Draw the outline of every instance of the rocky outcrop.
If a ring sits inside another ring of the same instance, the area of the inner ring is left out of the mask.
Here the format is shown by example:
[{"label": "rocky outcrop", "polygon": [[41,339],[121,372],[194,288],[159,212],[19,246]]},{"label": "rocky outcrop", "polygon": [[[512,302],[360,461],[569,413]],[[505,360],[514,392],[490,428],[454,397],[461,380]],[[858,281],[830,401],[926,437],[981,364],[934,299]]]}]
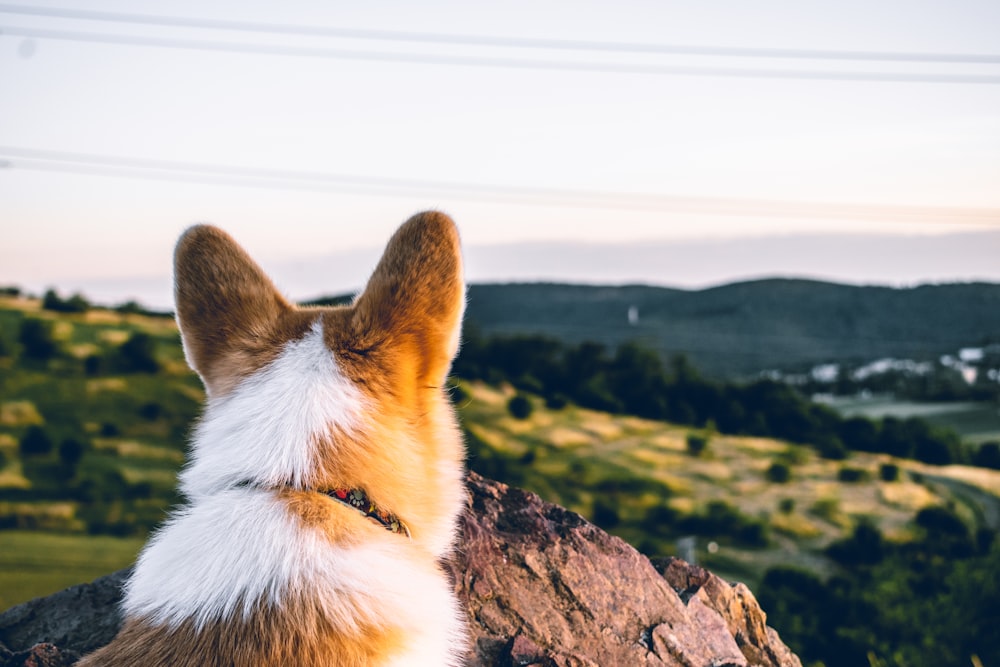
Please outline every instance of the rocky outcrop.
[{"label": "rocky outcrop", "polygon": [[[562,667],[625,665],[629,666],[714,667],[734,666],[801,667],[798,658],[780,641],[748,588],[727,583],[705,570],[673,558],[652,563],[620,539],[607,534],[578,515],[539,499],[536,495],[469,474],[469,511],[462,522],[457,556],[448,564],[458,593],[468,609],[473,643],[470,665]],[[0,665],[59,667],[72,664],[76,657],[111,640],[120,621],[115,607],[127,570],[13,608],[0,615],[0,642],[21,653],[0,650]]]}]

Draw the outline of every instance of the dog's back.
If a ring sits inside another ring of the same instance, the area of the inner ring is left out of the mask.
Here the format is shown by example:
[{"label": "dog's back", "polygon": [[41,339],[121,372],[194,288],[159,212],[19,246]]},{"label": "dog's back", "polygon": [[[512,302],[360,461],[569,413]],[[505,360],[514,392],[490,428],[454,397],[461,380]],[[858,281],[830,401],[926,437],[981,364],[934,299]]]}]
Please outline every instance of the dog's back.
[{"label": "dog's back", "polygon": [[444,214],[426,213],[413,217],[396,232],[365,290],[351,306],[302,310],[287,303],[253,261],[223,232],[205,225],[190,229],[178,243],[175,269],[177,313],[187,358],[204,381],[209,399],[180,482],[188,503],[162,527],[145,548],[125,591],[123,628],[111,644],[83,659],[80,666],[212,666],[457,665],[465,650],[464,617],[437,562],[449,552],[462,502],[461,439],[443,385],[457,346],[464,299],[457,231]]}]

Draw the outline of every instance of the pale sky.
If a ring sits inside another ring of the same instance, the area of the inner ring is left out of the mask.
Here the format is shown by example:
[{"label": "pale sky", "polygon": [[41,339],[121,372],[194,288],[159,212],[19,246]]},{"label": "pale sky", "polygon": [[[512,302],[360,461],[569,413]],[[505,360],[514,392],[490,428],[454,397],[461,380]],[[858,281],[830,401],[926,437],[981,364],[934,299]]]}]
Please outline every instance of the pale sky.
[{"label": "pale sky", "polygon": [[[207,221],[226,228],[263,262],[276,264],[380,246],[399,222],[422,208],[442,208],[458,221],[466,244],[478,247],[531,241],[609,243],[846,233],[920,235],[1000,229],[1000,4],[994,0],[786,2],[406,2],[158,2],[65,0],[0,6],[0,284],[41,285],[168,275],[173,242],[186,225]],[[700,47],[695,54],[614,51],[608,44]],[[920,54],[931,61],[857,60],[850,53]],[[282,26],[368,31],[351,37],[277,30]],[[778,50],[795,57],[760,57],[761,50]],[[581,49],[549,48],[566,41],[580,42]],[[142,17],[168,17],[176,21],[141,22]],[[441,34],[472,40],[443,42]]]}]

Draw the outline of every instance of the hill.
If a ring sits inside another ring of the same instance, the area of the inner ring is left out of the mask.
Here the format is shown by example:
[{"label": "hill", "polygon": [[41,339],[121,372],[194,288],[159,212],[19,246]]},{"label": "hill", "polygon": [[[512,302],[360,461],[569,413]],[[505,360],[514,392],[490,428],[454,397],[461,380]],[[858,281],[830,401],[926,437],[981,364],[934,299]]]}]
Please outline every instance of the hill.
[{"label": "hill", "polygon": [[862,362],[883,357],[933,359],[962,347],[1000,340],[1000,283],[947,284],[900,288],[845,285],[805,280],[767,279],[693,291],[649,286],[594,286],[545,283],[472,285],[468,294],[467,324],[485,334],[542,334],[575,343],[590,340],[613,346],[634,339],[665,355],[685,354],[706,375],[722,378],[746,377],[773,368],[791,369],[832,362]]},{"label": "hill", "polygon": [[[846,656],[827,665],[862,664],[865,650],[888,656],[901,647],[919,656],[922,638],[913,636],[914,618],[954,619],[937,627],[939,636],[985,637],[971,623],[989,617],[997,598],[991,576],[1000,557],[1000,545],[991,548],[1000,522],[1000,472],[959,466],[929,466],[880,454],[852,453],[846,461],[823,459],[813,448],[759,436],[733,435],[595,411],[568,404],[548,409],[539,397],[527,396],[528,418],[514,418],[510,405],[513,388],[463,380],[453,393],[467,437],[471,469],[525,487],[582,514],[656,558],[683,549],[725,576],[753,583],[776,624],[813,659]],[[0,607],[127,565],[145,534],[177,499],[173,492],[187,430],[202,398],[197,379],[184,365],[175,325],[170,319],[96,309],[70,313],[43,309],[37,300],[0,297],[0,525],[1,550]],[[835,628],[856,634],[874,619],[881,625],[869,635],[851,634],[852,655],[844,652]],[[928,659],[904,664],[959,664],[928,653]],[[983,650],[971,639],[962,656]],[[914,569],[935,562],[931,572]],[[906,583],[922,576],[920,588]],[[967,609],[973,620],[957,615]]]}]

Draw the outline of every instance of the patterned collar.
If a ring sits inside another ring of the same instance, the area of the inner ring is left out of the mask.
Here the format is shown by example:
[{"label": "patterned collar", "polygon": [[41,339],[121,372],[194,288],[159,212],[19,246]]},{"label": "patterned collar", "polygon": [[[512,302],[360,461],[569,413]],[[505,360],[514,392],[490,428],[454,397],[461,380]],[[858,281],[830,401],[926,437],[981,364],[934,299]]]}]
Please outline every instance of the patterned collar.
[{"label": "patterned collar", "polygon": [[[363,490],[357,489],[338,488],[330,490],[317,491],[356,510],[366,517],[373,520],[391,532],[411,537],[409,528],[395,515],[377,506],[367,495]],[[236,488],[247,488],[262,489],[267,488],[249,480],[241,480],[232,486]]]},{"label": "patterned collar", "polygon": [[410,538],[410,532],[407,526],[396,516],[377,506],[367,495],[363,490],[340,488],[321,492],[326,495],[357,510],[366,517],[375,521],[391,532],[405,535]]}]

